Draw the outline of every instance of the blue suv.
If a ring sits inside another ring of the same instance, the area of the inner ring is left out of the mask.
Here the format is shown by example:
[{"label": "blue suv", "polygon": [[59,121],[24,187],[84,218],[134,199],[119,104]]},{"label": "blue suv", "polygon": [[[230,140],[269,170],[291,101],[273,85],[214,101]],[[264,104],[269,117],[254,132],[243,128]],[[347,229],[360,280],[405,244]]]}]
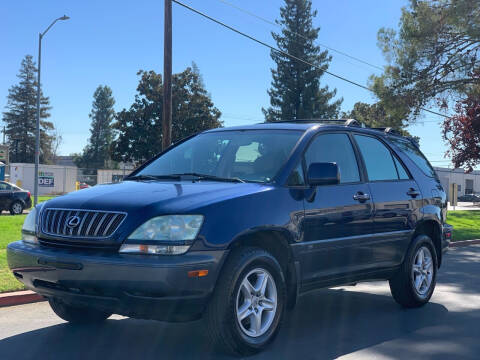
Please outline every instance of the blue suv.
[{"label": "blue suv", "polygon": [[446,224],[446,195],[433,169],[413,140],[403,137],[388,129],[365,128],[355,121],[309,121],[271,123],[210,130],[181,141],[141,166],[120,183],[100,185],[50,200],[32,210],[23,224],[22,240],[8,245],[8,263],[15,276],[29,288],[47,297],[54,312],[67,322],[101,322],[114,313],[132,317],[173,321],[185,321],[203,317],[213,340],[230,352],[246,356],[262,349],[276,336],[286,309],[293,308],[299,295],[315,289],[378,279],[388,280],[393,298],[404,307],[419,307],[428,302],[434,290],[437,272],[451,237],[451,227]]}]

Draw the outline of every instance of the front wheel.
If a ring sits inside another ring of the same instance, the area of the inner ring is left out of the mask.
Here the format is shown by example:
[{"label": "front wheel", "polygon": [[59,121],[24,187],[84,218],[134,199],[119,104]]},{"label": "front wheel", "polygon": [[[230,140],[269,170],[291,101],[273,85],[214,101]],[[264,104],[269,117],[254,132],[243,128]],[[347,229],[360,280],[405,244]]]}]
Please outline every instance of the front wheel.
[{"label": "front wheel", "polygon": [[23,213],[24,206],[23,205],[20,201],[16,201],[11,205],[10,210],[11,215],[19,215]]},{"label": "front wheel", "polygon": [[54,298],[50,298],[49,303],[54,313],[64,320],[71,323],[80,323],[84,324],[101,322],[105,320],[113,314],[88,307],[81,307],[73,306],[66,304],[60,300]]},{"label": "front wheel", "polygon": [[286,285],[282,270],[278,262],[270,253],[258,248],[242,248],[235,251],[223,269],[212,299],[208,305],[206,319],[212,340],[228,352],[239,355],[250,355],[260,351],[273,340],[279,329],[286,303]]},{"label": "front wheel", "polygon": [[436,277],[438,266],[436,251],[432,241],[427,235],[419,235],[413,241],[407,253],[403,264],[398,272],[389,282],[392,295],[397,302],[401,305],[409,308],[422,306],[429,301],[433,293],[436,283]]}]

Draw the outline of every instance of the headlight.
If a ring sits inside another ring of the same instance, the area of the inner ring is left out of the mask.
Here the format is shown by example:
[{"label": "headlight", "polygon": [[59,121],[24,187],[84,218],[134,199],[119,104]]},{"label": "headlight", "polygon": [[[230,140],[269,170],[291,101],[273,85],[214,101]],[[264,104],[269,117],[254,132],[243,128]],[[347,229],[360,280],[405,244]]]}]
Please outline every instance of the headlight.
[{"label": "headlight", "polygon": [[36,234],[36,226],[37,212],[37,208],[33,207],[27,216],[22,227],[22,240],[26,243],[34,244],[38,244],[38,240]]},{"label": "headlight", "polygon": [[203,215],[167,215],[153,218],[144,223],[131,234],[120,249],[121,253],[158,254],[175,255],[185,253],[190,248],[191,244],[197,235],[203,222]]}]

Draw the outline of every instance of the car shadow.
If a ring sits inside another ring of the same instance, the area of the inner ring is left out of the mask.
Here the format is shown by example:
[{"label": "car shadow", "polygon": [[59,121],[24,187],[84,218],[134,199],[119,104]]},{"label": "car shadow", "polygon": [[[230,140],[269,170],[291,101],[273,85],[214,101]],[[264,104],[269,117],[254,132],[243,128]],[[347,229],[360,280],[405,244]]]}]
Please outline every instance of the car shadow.
[{"label": "car shadow", "polygon": [[[339,288],[318,290],[300,298],[295,310],[287,313],[280,332],[274,342],[263,352],[250,358],[253,359],[286,359],[333,358],[404,336],[420,329],[441,324],[448,314],[448,310],[440,304],[430,303],[420,309],[405,310],[399,307],[390,296],[349,291]],[[189,323],[166,323],[125,318],[117,320],[110,319],[100,325],[72,325],[64,323],[16,335],[0,341],[0,359],[87,359],[95,358],[120,360],[125,359],[222,359],[231,358],[209,345],[207,329],[202,320]]]}]

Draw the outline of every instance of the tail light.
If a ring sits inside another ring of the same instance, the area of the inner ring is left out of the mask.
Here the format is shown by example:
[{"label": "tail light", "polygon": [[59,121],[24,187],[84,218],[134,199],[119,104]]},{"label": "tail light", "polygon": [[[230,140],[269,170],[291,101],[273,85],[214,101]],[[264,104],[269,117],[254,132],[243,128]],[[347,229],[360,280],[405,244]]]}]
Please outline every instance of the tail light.
[{"label": "tail light", "polygon": [[30,191],[27,192],[28,194],[29,199],[31,196],[31,192]]}]

